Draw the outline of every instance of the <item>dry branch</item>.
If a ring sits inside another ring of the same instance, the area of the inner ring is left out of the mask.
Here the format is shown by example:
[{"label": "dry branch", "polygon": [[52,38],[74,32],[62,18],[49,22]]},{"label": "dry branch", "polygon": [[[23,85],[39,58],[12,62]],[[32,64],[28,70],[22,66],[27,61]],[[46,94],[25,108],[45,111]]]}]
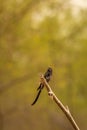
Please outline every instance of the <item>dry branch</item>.
[{"label": "dry branch", "polygon": [[67,118],[70,122],[75,130],[80,130],[74,119],[71,114],[69,109],[67,105],[66,108],[62,103],[57,97],[54,93],[49,85],[46,81],[43,75],[41,77],[41,82],[45,84],[43,85],[45,85],[48,92],[48,95],[52,97],[52,98],[62,111],[63,111]]}]

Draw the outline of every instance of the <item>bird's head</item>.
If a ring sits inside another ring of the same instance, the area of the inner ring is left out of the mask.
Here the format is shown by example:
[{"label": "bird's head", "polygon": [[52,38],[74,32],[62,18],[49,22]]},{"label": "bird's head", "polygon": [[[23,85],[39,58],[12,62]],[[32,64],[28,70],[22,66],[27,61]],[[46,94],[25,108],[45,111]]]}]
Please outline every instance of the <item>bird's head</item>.
[{"label": "bird's head", "polygon": [[52,68],[50,67],[48,67],[48,73],[49,71],[52,75]]}]

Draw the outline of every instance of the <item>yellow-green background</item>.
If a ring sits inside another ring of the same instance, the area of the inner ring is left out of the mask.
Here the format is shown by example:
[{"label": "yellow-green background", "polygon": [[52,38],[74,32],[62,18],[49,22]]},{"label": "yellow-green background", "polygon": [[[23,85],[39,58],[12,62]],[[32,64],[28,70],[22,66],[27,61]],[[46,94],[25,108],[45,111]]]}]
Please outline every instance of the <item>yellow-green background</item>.
[{"label": "yellow-green background", "polygon": [[73,130],[73,129],[69,122],[61,111],[53,101],[48,98],[47,91],[44,89],[36,105],[32,107],[31,104],[35,97],[37,92],[36,89],[38,87],[40,79],[40,74],[45,72],[49,65],[53,68],[53,75],[51,80],[50,85],[55,93],[64,105],[68,105],[72,114],[81,130],[87,130],[87,8],[79,8],[70,4],[69,0],[7,0],[0,0],[0,130]]}]

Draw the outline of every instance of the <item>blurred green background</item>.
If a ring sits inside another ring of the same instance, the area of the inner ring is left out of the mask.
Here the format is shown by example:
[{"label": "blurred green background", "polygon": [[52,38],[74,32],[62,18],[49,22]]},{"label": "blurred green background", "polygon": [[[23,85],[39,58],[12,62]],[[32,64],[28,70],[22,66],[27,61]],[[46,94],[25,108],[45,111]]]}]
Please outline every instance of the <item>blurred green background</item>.
[{"label": "blurred green background", "polygon": [[53,69],[53,75],[50,84],[54,92],[64,105],[68,105],[73,116],[78,125],[81,129],[86,130],[87,128],[87,8],[86,4],[83,6],[79,6],[69,0],[7,0],[0,0],[0,130],[47,130],[73,130],[72,126],[65,116],[53,101],[48,98],[47,91],[44,89],[36,105],[32,107],[31,104],[35,97],[37,92],[36,89],[38,86],[40,79],[40,74],[45,72],[50,65]]}]

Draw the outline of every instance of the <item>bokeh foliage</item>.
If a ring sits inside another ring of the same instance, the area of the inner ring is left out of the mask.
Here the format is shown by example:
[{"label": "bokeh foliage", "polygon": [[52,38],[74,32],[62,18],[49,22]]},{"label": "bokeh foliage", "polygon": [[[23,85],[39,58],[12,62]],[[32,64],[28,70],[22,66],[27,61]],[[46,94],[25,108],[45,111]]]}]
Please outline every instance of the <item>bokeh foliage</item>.
[{"label": "bokeh foliage", "polygon": [[86,130],[87,126],[86,122],[87,112],[87,86],[86,88],[87,82],[87,40],[87,9],[78,9],[73,7],[68,0],[56,1],[58,0],[39,0],[35,1],[31,0],[4,0],[0,0],[0,62],[0,130],[28,130],[33,129],[43,130],[45,129],[50,130],[54,129],[55,130],[72,129],[69,123],[64,116],[60,110],[59,112],[56,105],[48,98],[47,94],[44,90],[37,104],[33,108],[30,106],[36,93],[36,87],[38,86],[39,78],[40,73],[44,73],[48,66],[52,66],[53,70],[53,74],[52,79],[50,84],[53,90],[63,103],[69,106],[72,113],[73,113],[78,125],[81,127],[79,128]]}]

